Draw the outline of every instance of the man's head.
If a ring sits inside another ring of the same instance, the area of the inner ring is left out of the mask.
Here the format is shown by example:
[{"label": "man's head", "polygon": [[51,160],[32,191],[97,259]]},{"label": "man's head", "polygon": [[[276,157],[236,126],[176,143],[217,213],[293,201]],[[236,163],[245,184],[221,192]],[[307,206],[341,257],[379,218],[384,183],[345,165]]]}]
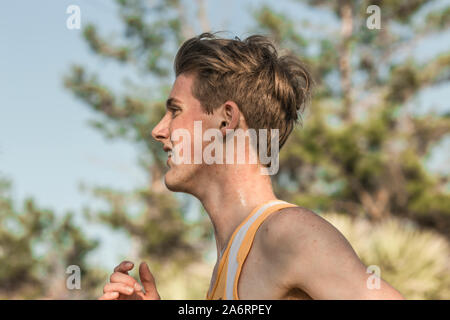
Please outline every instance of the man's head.
[{"label": "man's head", "polygon": [[[162,120],[153,130],[153,136],[168,148],[173,148],[171,133],[177,129],[185,129],[194,135],[194,121],[202,121],[202,131],[215,128],[226,134],[226,130],[247,129],[266,129],[269,134],[266,142],[270,150],[270,129],[279,129],[279,149],[283,146],[303,110],[311,92],[312,80],[309,73],[301,61],[291,55],[280,56],[271,41],[265,37],[256,35],[248,37],[244,40],[218,38],[209,32],[185,41],[177,53],[174,64],[176,79],[168,100],[168,111]],[[194,177],[198,179],[200,171],[205,172],[218,169],[207,165],[202,160],[202,164],[193,164],[173,165],[166,176],[166,185],[174,191],[188,191],[188,186]],[[194,151],[192,139],[191,148]],[[208,145],[202,141],[203,146]],[[194,158],[194,152],[190,154]]]}]

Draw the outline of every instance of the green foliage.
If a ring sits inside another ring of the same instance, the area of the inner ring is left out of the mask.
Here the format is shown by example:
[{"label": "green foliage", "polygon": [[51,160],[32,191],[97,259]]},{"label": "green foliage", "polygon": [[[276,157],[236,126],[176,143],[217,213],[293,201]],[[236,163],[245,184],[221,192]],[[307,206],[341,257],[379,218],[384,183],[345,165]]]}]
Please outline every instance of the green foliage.
[{"label": "green foliage", "polygon": [[[447,117],[437,114],[421,116],[413,114],[406,108],[422,89],[447,81],[449,73],[448,52],[437,55],[419,64],[412,56],[399,62],[395,54],[416,41],[441,29],[437,28],[417,32],[417,37],[405,39],[393,29],[397,23],[404,24],[414,30],[420,28],[411,21],[425,5],[426,1],[401,1],[351,2],[308,1],[311,5],[331,10],[343,25],[353,25],[347,40],[335,34],[310,39],[302,46],[314,46],[320,50],[311,55],[303,54],[302,58],[310,64],[318,86],[302,127],[295,129],[280,155],[280,172],[275,179],[277,194],[283,198],[318,211],[341,211],[356,215],[366,215],[375,220],[394,215],[406,216],[424,225],[433,227],[446,235],[450,234],[450,211],[448,190],[443,187],[447,179],[431,173],[423,167],[432,147],[449,135],[450,125]],[[255,18],[262,32],[271,34],[282,45],[287,37],[279,36],[292,24],[287,16],[265,8],[255,12]],[[382,12],[382,30],[370,30],[365,27],[366,9],[369,4],[380,5]],[[353,82],[350,88],[344,86],[347,74],[358,76],[359,83]],[[305,28],[291,27],[302,36],[308,34],[308,23]],[[331,80],[329,75],[339,75],[339,81]],[[344,62],[347,55],[353,62],[348,65]],[[346,9],[352,14],[343,16]],[[379,70],[388,70],[382,75]]]},{"label": "green foliage", "polygon": [[439,29],[448,28],[450,24],[450,6],[449,6],[437,12],[433,11],[428,14],[426,18],[426,24],[428,28],[434,28]]},{"label": "green foliage", "polygon": [[374,224],[363,218],[353,218],[340,214],[324,214],[323,217],[335,226],[349,241],[365,265],[377,265],[381,271],[381,277],[398,290],[408,299],[447,299],[450,294],[450,247],[447,240],[436,232],[429,230],[422,230],[410,222],[392,218],[387,219],[379,223]]},{"label": "green foliage", "polygon": [[[198,259],[202,249],[206,249],[203,245],[209,245],[207,241],[211,235],[199,221],[190,223],[186,220],[185,213],[181,209],[179,203],[169,191],[158,192],[153,189],[147,189],[137,190],[129,193],[121,192],[107,188],[93,188],[92,192],[96,197],[105,201],[109,208],[104,211],[94,213],[87,209],[86,216],[92,221],[108,225],[115,229],[121,229],[127,232],[132,239],[138,239],[139,245],[139,259],[147,259],[164,263],[174,259],[180,259],[186,262]],[[139,208],[137,213],[132,214],[130,209],[131,204]],[[198,244],[192,241],[192,237],[197,237]]]},{"label": "green foliage", "polygon": [[[25,199],[22,209],[17,209],[10,194],[11,183],[0,177],[0,219],[1,223],[0,234],[0,298],[16,299],[57,298],[63,299],[78,298],[92,298],[96,297],[99,287],[104,281],[105,273],[87,265],[86,258],[89,253],[97,247],[98,241],[87,239],[80,227],[75,224],[71,212],[59,218],[51,211],[38,208],[32,199]],[[82,290],[67,290],[65,269],[70,265],[77,265],[82,270],[81,284]]]}]

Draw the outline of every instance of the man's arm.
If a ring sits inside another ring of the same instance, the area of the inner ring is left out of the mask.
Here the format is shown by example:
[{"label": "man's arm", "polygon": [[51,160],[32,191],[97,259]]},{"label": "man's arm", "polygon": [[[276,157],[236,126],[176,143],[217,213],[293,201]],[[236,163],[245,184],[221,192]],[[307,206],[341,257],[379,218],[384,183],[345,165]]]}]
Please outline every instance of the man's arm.
[{"label": "man's arm", "polygon": [[277,275],[282,275],[281,282],[287,289],[298,288],[305,292],[314,299],[403,299],[402,295],[390,285],[380,278],[380,289],[369,289],[366,282],[371,274],[366,273],[366,268],[360,260],[351,246],[341,233],[328,222],[313,212],[303,208],[296,207],[294,208],[287,208],[269,217],[261,227],[261,238],[264,255]]}]

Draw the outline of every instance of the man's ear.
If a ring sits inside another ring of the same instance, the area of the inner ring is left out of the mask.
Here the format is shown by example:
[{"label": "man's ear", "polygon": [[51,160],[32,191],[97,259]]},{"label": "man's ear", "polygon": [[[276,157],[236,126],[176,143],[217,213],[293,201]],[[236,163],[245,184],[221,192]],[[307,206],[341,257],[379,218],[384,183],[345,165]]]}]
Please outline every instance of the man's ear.
[{"label": "man's ear", "polygon": [[240,127],[239,126],[240,121],[241,113],[236,103],[232,101],[226,101],[221,107],[221,111],[219,115],[220,117],[220,123],[219,128],[221,131],[223,136],[225,137],[226,135],[226,130],[229,129],[235,130]]}]

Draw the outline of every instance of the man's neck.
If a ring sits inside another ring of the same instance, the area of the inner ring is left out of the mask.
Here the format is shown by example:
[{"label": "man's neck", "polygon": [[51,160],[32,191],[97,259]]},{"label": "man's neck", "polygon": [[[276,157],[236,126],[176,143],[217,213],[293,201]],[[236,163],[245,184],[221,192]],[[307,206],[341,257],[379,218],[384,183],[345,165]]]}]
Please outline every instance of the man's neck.
[{"label": "man's neck", "polygon": [[211,220],[213,225],[215,234],[218,258],[219,260],[228,243],[233,233],[236,229],[257,206],[265,202],[277,199],[273,192],[270,176],[266,175],[261,175],[259,170],[254,167],[241,166],[237,165],[222,171],[221,170],[214,175],[214,181],[209,181],[204,185],[208,185],[207,189],[194,195],[201,201]]}]

